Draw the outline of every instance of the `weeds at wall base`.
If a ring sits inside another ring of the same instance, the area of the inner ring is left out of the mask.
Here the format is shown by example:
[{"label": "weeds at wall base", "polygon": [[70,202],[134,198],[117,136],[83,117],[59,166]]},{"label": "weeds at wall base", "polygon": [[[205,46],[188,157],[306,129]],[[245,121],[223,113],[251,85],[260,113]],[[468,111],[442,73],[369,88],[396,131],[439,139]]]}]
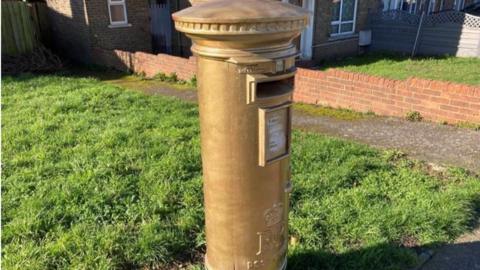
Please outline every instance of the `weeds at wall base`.
[{"label": "weeds at wall base", "polygon": [[415,122],[419,122],[423,120],[423,116],[417,111],[411,111],[407,113],[405,118],[406,118],[407,121]]},{"label": "weeds at wall base", "polygon": [[365,113],[341,108],[336,108],[325,106],[321,106],[302,103],[295,103],[294,108],[299,111],[315,116],[319,116],[332,117],[338,119],[351,121],[374,117],[375,113],[370,111]]},{"label": "weeds at wall base", "polygon": [[192,88],[196,88],[197,86],[197,81],[196,76],[193,76],[189,81],[185,80],[179,79],[176,73],[171,73],[168,75],[162,72],[158,73],[154,76],[152,78],[148,78],[144,72],[139,72],[141,73],[137,73],[134,75],[138,77],[142,80],[155,80],[172,84],[183,85],[191,86]]},{"label": "weeds at wall base", "polygon": [[476,131],[480,131],[480,123],[463,122],[458,122],[460,123],[455,124],[456,127],[463,128],[471,129]]}]

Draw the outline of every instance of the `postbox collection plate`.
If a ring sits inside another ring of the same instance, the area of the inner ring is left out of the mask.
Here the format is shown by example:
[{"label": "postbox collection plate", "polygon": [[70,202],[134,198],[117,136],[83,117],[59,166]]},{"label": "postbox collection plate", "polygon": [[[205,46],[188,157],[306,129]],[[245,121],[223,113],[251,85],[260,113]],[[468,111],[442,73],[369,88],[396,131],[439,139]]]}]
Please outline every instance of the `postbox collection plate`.
[{"label": "postbox collection plate", "polygon": [[263,108],[259,108],[259,166],[265,166],[274,162],[280,160],[289,156],[290,152],[291,111],[291,101],[278,106]]}]

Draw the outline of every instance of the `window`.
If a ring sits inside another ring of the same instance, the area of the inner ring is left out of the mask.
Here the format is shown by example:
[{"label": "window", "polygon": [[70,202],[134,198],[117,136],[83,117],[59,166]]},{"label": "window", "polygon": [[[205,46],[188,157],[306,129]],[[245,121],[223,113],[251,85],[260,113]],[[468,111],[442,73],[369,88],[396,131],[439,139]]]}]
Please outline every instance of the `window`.
[{"label": "window", "polygon": [[405,11],[411,13],[415,13],[416,11],[416,0],[382,0],[383,4],[383,11],[394,10],[400,10]]},{"label": "window", "polygon": [[357,4],[357,0],[334,0],[332,8],[331,32],[331,36],[336,36],[341,35],[350,34],[354,33],[355,29],[356,14]]},{"label": "window", "polygon": [[434,12],[435,10],[436,5],[436,1],[434,0],[430,0],[430,3],[429,1],[428,7],[427,14],[430,14]]},{"label": "window", "polygon": [[119,25],[124,25],[128,24],[127,17],[126,6],[125,1],[127,0],[108,0],[108,4],[110,20],[110,24],[114,26]]},{"label": "window", "polygon": [[458,11],[460,11],[464,8],[465,2],[464,0],[455,0],[454,3],[454,9]]},{"label": "window", "polygon": [[404,0],[402,6],[402,10],[406,11],[410,13],[415,14],[417,9],[417,5],[416,0],[412,0],[408,1]]},{"label": "window", "polygon": [[400,7],[403,1],[397,0],[383,0],[383,11],[392,10],[398,10],[402,8]]}]

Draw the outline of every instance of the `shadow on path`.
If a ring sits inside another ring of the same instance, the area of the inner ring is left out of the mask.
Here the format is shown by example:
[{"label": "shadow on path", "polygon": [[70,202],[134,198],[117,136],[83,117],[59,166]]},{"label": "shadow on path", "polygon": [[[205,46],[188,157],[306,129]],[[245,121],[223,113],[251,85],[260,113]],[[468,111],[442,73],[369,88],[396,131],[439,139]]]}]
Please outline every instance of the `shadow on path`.
[{"label": "shadow on path", "polygon": [[430,260],[420,269],[423,270],[480,270],[480,193],[472,203],[476,210],[475,214],[470,225],[471,232],[465,234],[460,237],[452,244],[445,244],[438,250],[431,260]]},{"label": "shadow on path", "polygon": [[421,269],[424,270],[480,270],[480,229],[470,236],[476,235],[476,240],[472,241],[451,244],[447,244],[440,249],[433,257],[433,258],[424,265]]},{"label": "shadow on path", "polygon": [[[446,244],[432,257],[428,250],[432,247],[420,247],[408,249],[400,247],[394,244],[383,244],[340,254],[333,254],[320,250],[304,250],[300,251],[294,250],[289,257],[288,268],[294,270],[300,269],[305,270],[321,270],[372,269],[378,270],[387,269],[435,270],[476,270],[480,269],[480,241],[474,242]],[[403,252],[398,252],[399,249],[403,249]],[[448,249],[448,253],[444,252]],[[415,253],[419,253],[418,257]]]}]

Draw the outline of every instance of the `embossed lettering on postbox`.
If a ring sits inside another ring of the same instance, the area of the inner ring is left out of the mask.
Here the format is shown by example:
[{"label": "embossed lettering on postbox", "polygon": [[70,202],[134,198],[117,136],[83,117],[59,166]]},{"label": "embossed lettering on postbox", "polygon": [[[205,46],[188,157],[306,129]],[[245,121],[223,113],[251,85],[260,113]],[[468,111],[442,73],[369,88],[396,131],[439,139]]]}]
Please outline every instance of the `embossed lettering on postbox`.
[{"label": "embossed lettering on postbox", "polygon": [[270,227],[281,222],[283,219],[283,204],[281,203],[275,203],[273,207],[266,210],[264,215],[265,219],[265,223],[267,227]]}]

